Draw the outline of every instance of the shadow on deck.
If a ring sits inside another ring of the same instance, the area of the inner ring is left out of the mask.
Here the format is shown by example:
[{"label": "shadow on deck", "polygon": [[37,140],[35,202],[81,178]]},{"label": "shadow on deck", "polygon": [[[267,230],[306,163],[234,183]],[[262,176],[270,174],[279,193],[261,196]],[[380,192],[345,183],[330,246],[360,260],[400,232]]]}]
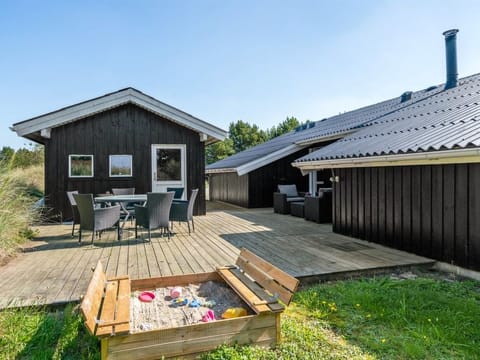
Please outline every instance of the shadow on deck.
[{"label": "shadow on deck", "polygon": [[135,239],[133,229],[125,231],[122,241],[117,241],[115,231],[108,231],[91,246],[87,233],[83,244],[79,245],[76,237],[71,237],[71,225],[47,225],[39,227],[39,236],[29,244],[25,252],[0,269],[0,307],[40,304],[50,304],[77,301],[85,291],[91,276],[91,269],[101,260],[109,276],[118,276],[128,274],[132,279],[213,271],[215,267],[234,263],[241,247],[247,248],[278,267],[299,278],[304,283],[326,279],[343,277],[366,272],[375,272],[404,266],[432,265],[433,261],[422,257],[333,233],[330,225],[320,225],[287,215],[274,214],[271,209],[244,209],[212,203],[206,216],[195,217],[195,232],[189,235],[185,224],[174,224],[175,235],[169,240],[155,232],[151,242],[145,241],[145,234],[139,239]]}]

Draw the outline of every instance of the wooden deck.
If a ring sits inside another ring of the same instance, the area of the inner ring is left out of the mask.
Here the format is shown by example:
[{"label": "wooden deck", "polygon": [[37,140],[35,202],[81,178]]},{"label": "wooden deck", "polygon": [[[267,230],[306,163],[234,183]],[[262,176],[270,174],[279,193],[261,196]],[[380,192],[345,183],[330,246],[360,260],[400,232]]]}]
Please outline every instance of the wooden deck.
[{"label": "wooden deck", "polygon": [[432,260],[374,244],[332,233],[330,225],[321,225],[287,215],[273,214],[272,209],[245,210],[233,208],[221,211],[217,204],[207,215],[195,218],[196,230],[190,237],[185,224],[175,225],[175,234],[169,241],[166,237],[154,236],[151,243],[135,238],[132,230],[125,231],[124,237],[120,242],[115,239],[115,231],[105,233],[90,246],[88,234],[80,247],[76,238],[71,237],[71,225],[47,225],[39,227],[39,235],[24,252],[5,266],[0,267],[0,308],[11,306],[60,303],[78,300],[85,291],[92,274],[91,270],[100,259],[110,276],[129,274],[132,279],[212,271],[216,266],[234,263],[241,247],[245,247],[301,280],[318,279],[361,271],[369,271],[394,267],[431,264]]}]

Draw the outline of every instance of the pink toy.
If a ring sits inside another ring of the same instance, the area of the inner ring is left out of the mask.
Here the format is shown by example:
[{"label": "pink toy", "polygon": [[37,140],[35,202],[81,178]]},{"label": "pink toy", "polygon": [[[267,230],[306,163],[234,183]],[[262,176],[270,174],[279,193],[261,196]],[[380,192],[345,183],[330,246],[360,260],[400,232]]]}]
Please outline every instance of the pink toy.
[{"label": "pink toy", "polygon": [[202,321],[205,322],[210,322],[215,321],[215,316],[213,310],[209,309],[202,318]]},{"label": "pink toy", "polygon": [[181,296],[182,294],[182,288],[180,287],[175,287],[170,290],[170,297],[173,299],[175,299]]},{"label": "pink toy", "polygon": [[155,298],[155,294],[151,292],[147,291],[143,291],[138,297],[140,301],[145,302],[150,302],[154,300]]}]

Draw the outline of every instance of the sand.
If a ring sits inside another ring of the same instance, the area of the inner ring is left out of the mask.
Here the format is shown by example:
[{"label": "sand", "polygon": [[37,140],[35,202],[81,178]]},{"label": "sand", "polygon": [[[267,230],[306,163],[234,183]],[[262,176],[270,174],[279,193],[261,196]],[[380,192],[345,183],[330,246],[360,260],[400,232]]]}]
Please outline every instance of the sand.
[{"label": "sand", "polygon": [[[141,293],[141,291],[132,292],[131,306],[130,332],[133,333],[164,328],[177,327],[198,323],[202,323],[202,318],[210,308],[215,313],[215,319],[220,320],[222,315],[227,308],[240,307],[246,309],[248,314],[255,314],[245,303],[229,286],[224,283],[213,281],[209,281],[201,284],[192,284],[181,287],[182,291],[182,298],[187,299],[189,303],[196,298],[202,304],[199,308],[190,307],[188,304],[183,306],[173,305],[170,295],[170,291],[172,287],[161,288],[146,290],[155,294],[155,299],[151,302],[141,302],[138,297]],[[204,306],[205,302],[213,302],[216,304],[210,307]]]}]

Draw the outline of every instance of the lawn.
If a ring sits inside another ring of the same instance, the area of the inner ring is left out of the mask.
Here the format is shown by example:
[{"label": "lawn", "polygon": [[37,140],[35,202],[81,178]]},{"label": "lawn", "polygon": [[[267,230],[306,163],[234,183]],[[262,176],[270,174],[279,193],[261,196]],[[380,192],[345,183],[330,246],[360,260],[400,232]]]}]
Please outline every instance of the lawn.
[{"label": "lawn", "polygon": [[[443,276],[422,273],[418,278],[403,279],[390,276],[325,283],[304,289],[297,293],[292,304],[282,317],[282,342],[275,350],[250,347],[222,347],[205,355],[204,359],[410,359],[480,359],[480,283],[473,281],[453,281]],[[84,329],[79,314],[71,305],[61,311],[53,311],[27,309],[19,310],[6,310],[0,313],[0,347],[3,351],[3,358],[68,359],[99,359],[99,345],[96,339],[89,336]]]}]

